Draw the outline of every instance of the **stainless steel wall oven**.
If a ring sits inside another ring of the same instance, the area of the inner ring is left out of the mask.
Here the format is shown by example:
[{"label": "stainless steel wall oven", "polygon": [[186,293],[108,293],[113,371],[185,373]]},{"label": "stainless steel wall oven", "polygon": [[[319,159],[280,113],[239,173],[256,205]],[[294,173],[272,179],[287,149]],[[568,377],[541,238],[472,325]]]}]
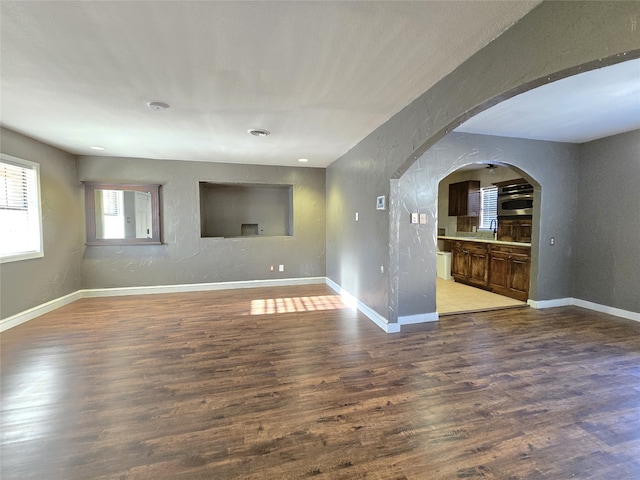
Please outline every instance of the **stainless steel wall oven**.
[{"label": "stainless steel wall oven", "polygon": [[533,186],[527,183],[518,183],[499,187],[497,201],[498,204],[497,217],[529,216],[533,215],[533,194],[534,196]]}]

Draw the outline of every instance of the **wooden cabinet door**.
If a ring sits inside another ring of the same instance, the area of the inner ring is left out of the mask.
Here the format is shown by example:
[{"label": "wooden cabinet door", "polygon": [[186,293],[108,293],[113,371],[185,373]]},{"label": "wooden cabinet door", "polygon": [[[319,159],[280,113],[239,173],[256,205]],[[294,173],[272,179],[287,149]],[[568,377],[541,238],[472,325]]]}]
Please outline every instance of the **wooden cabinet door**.
[{"label": "wooden cabinet door", "polygon": [[497,239],[501,241],[515,241],[514,236],[515,236],[514,227],[514,220],[506,219],[499,219],[498,224]]},{"label": "wooden cabinet door", "polygon": [[504,252],[492,251],[490,256],[489,275],[489,286],[497,293],[506,294],[509,289],[509,254]]},{"label": "wooden cabinet door", "polygon": [[487,247],[486,246],[478,247],[472,246],[468,248],[469,264],[469,275],[468,279],[469,283],[483,287],[488,287],[488,270],[489,272],[488,263],[489,259]]},{"label": "wooden cabinet door", "polygon": [[465,181],[454,183],[449,185],[449,197],[448,216],[479,216],[480,212],[480,181]]},{"label": "wooden cabinet door", "polygon": [[520,242],[527,243],[531,243],[532,231],[532,220],[520,220],[518,223],[516,232],[515,241]]},{"label": "wooden cabinet door", "polygon": [[530,258],[525,255],[517,255],[513,254],[510,259],[510,265],[509,286],[510,296],[519,300],[526,301],[528,297],[530,269]]},{"label": "wooden cabinet door", "polygon": [[466,189],[466,196],[465,200],[466,206],[466,211],[465,215],[477,217],[480,216],[481,201],[480,182],[478,181],[468,181]]},{"label": "wooden cabinet door", "polygon": [[449,197],[448,212],[448,216],[455,216],[462,215],[458,212],[460,212],[462,208],[460,200],[461,198],[461,192],[460,192],[462,185],[459,183],[449,184]]},{"label": "wooden cabinet door", "polygon": [[468,257],[467,250],[463,248],[462,243],[460,242],[455,242],[453,247],[452,254],[452,276],[457,280],[465,280],[468,276]]}]

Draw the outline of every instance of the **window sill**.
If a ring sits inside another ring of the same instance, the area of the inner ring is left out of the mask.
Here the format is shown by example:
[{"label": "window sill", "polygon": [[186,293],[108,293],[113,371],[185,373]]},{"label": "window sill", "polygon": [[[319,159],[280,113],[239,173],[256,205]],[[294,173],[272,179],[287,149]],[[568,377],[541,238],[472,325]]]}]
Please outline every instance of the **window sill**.
[{"label": "window sill", "polygon": [[29,252],[13,255],[4,256],[0,257],[0,263],[6,263],[26,260],[44,257],[44,253],[41,251],[37,252]]}]

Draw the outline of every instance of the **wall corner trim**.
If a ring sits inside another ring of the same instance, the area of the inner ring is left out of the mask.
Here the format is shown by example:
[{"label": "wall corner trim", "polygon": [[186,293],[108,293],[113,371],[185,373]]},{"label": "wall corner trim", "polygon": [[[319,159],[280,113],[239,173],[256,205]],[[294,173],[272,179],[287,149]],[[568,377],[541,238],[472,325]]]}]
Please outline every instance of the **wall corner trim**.
[{"label": "wall corner trim", "polygon": [[429,313],[417,314],[405,316],[401,316],[398,318],[398,322],[400,325],[404,325],[422,323],[433,322],[439,320],[439,314],[436,312]]},{"label": "wall corner trim", "polygon": [[400,323],[389,323],[387,319],[369,307],[339,285],[327,277],[326,280],[326,284],[342,297],[344,303],[352,307],[357,309],[371,320],[386,333],[396,333],[400,332]]}]

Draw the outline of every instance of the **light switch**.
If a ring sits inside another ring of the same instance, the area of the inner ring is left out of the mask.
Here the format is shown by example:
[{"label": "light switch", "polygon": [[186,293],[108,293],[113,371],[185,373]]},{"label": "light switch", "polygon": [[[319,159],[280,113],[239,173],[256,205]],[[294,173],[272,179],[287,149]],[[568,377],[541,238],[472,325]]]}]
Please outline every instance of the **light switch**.
[{"label": "light switch", "polygon": [[357,212],[355,212],[355,221],[357,222],[359,219],[359,213]]},{"label": "light switch", "polygon": [[425,225],[426,225],[427,221],[427,214],[423,213],[422,212],[419,216],[419,223]]}]

